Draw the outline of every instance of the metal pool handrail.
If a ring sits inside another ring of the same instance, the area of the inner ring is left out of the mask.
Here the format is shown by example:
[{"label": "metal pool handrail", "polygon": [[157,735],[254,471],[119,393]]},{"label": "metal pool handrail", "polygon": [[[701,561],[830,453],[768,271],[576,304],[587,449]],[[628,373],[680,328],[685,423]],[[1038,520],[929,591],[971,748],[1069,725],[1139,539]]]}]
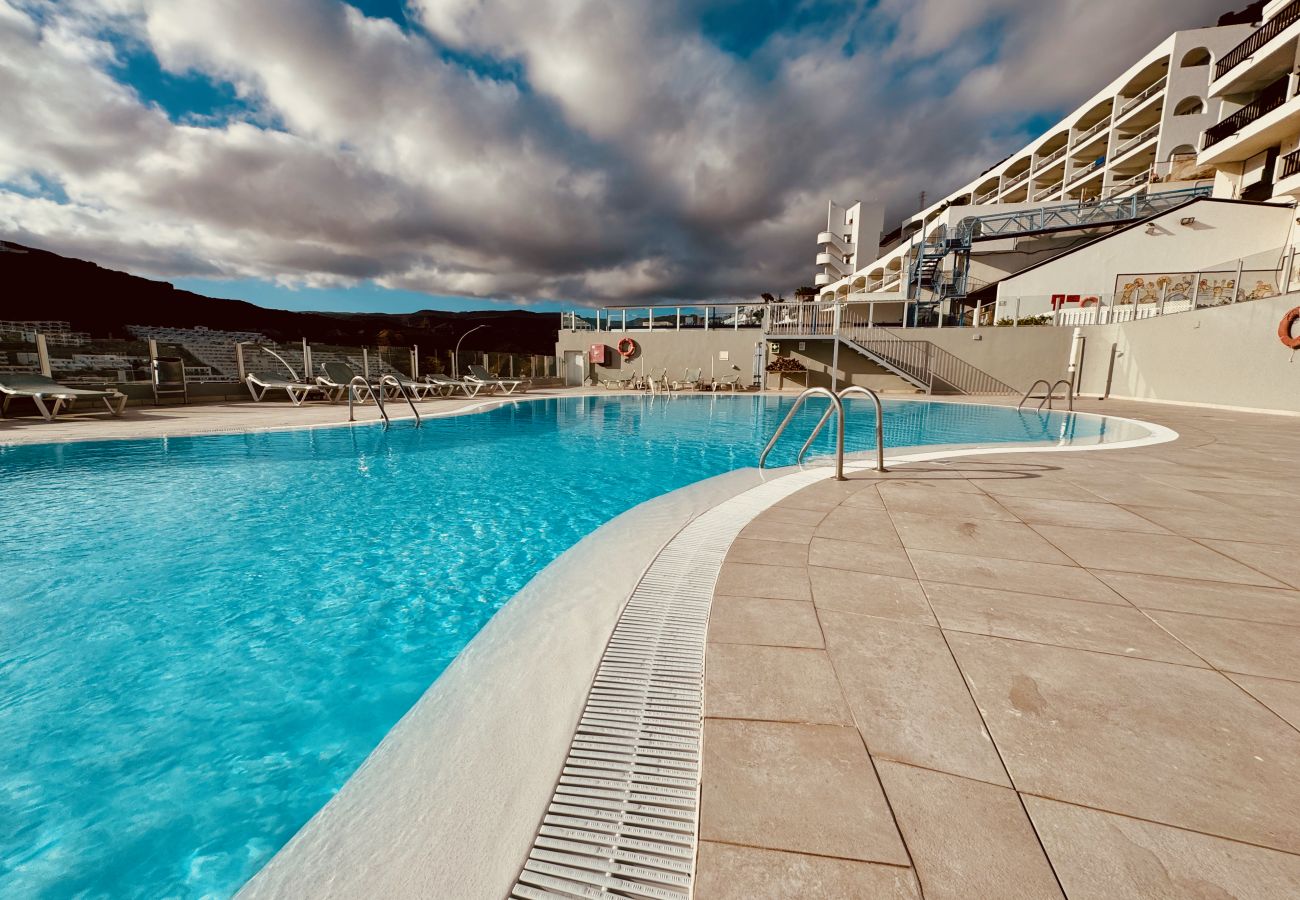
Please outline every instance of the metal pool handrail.
[{"label": "metal pool handrail", "polygon": [[[873,390],[861,386],[851,385],[839,391],[838,396],[842,402],[848,394],[864,394],[873,400],[876,410],[876,440],[877,458],[876,471],[881,472],[887,471],[884,465],[883,407],[877,394]],[[804,457],[812,445],[834,410],[833,406],[827,409],[798,454],[797,462],[802,463]]]},{"label": "metal pool handrail", "polygon": [[402,383],[394,376],[390,374],[381,375],[377,388],[361,375],[355,376],[348,384],[348,402],[349,422],[355,421],[353,407],[357,386],[365,387],[369,394],[375,401],[383,419],[383,426],[386,431],[391,423],[384,404],[383,392],[384,386],[392,386],[406,399],[414,416],[416,429],[422,426],[422,421],[411,396]]},{"label": "metal pool handrail", "polygon": [[885,472],[883,452],[883,411],[878,396],[869,389],[851,385],[838,394],[826,388],[820,387],[808,388],[801,393],[760,454],[758,467],[763,469],[767,457],[805,400],[812,396],[825,396],[830,399],[832,405],[823,415],[810,438],[805,442],[798,456],[799,462],[832,413],[837,415],[835,463],[835,480],[846,480],[843,473],[844,457],[845,418],[842,397],[850,393],[863,393],[873,398],[877,411],[877,471]]},{"label": "metal pool handrail", "polygon": [[[1059,379],[1051,384],[1045,379],[1037,379],[1025,393],[1016,407],[1019,411],[1029,399],[1041,399],[1037,409],[1041,411],[1045,403],[1048,410],[1052,410],[1053,395],[1056,387],[1063,384],[1066,386],[1067,409],[1073,412],[1073,383],[1067,379]],[[1031,397],[1032,392],[1040,384],[1047,387],[1046,394],[1041,398]]]}]

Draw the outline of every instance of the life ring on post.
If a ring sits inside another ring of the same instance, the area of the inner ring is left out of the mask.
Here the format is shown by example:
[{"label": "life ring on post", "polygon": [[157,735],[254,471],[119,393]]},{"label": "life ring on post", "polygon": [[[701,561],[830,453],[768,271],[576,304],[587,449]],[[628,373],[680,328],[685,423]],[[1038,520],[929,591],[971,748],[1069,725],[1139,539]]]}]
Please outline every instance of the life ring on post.
[{"label": "life ring on post", "polygon": [[1300,349],[1300,337],[1292,336],[1292,327],[1300,317],[1300,307],[1296,307],[1284,314],[1278,328],[1278,336],[1282,343],[1287,347],[1293,350]]},{"label": "life ring on post", "polygon": [[637,343],[631,337],[624,337],[617,343],[617,351],[624,360],[629,360],[635,355],[638,349]]}]

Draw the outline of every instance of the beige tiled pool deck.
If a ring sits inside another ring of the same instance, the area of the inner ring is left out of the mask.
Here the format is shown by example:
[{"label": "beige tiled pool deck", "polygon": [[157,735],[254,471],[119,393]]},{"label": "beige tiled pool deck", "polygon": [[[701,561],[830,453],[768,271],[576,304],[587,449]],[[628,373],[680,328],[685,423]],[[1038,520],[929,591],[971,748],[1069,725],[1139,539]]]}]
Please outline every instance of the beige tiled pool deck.
[{"label": "beige tiled pool deck", "polygon": [[759,516],[733,545],[717,585],[706,654],[705,737],[696,898],[725,898],[1279,898],[1300,896],[1300,477],[1300,419],[1110,401],[1080,407],[1159,422],[1181,433],[1175,443],[1118,451],[995,455],[909,465],[809,487]]}]

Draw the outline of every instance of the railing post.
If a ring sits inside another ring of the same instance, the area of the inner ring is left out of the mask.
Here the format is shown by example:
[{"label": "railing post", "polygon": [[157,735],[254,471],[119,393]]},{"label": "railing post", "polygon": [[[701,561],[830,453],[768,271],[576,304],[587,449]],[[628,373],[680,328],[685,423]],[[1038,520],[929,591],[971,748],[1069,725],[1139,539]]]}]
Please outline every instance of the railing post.
[{"label": "railing post", "polygon": [[621,317],[622,321],[621,329],[625,334],[627,330],[627,309],[623,308]]},{"label": "railing post", "polygon": [[1194,311],[1198,305],[1199,292],[1202,273],[1198,271],[1195,275],[1191,300],[1191,310]]},{"label": "railing post", "polygon": [[1162,286],[1157,311],[1157,317],[1163,316],[1167,295],[1168,285],[1167,283]]},{"label": "railing post", "polygon": [[47,378],[52,378],[52,373],[46,337],[44,333],[35,332],[35,340],[39,367],[41,375]]},{"label": "railing post", "polygon": [[1017,296],[1014,307],[1014,313],[1012,323],[1012,327],[1018,327],[1018,323],[1020,318],[1021,302],[1021,298]]},{"label": "railing post", "polygon": [[648,308],[648,330],[653,333],[654,325],[654,311],[653,307]]},{"label": "railing post", "polygon": [[[741,307],[738,305],[733,308],[733,330],[738,332],[740,319],[740,311]],[[706,323],[708,318],[707,309],[706,311]]]},{"label": "railing post", "polygon": [[931,358],[934,345],[930,342],[926,340],[924,352],[924,365],[923,370],[926,376],[927,388],[927,394],[932,393],[933,381],[933,373],[931,367]]},{"label": "railing post", "polygon": [[677,306],[675,314],[676,315],[675,326],[675,330],[680,331],[681,325],[681,308]]},{"label": "railing post", "polygon": [[1293,244],[1289,249],[1286,259],[1282,282],[1282,288],[1281,292],[1285,294],[1290,292],[1292,272],[1296,250]]},{"label": "railing post", "polygon": [[1239,258],[1233,288],[1232,303],[1236,304],[1241,288],[1241,278],[1244,266],[1244,259]]}]

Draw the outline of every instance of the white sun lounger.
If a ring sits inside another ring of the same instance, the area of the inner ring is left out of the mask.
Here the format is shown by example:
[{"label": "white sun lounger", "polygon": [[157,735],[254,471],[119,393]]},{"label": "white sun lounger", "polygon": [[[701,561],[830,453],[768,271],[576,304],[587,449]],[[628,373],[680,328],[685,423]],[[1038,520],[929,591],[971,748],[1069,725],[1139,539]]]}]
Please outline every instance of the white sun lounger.
[{"label": "white sun lounger", "polygon": [[425,375],[430,386],[445,396],[451,396],[459,388],[467,397],[475,397],[483,387],[481,383],[474,381],[454,379],[440,374]]},{"label": "white sun lounger", "polygon": [[[5,396],[0,407],[0,414],[6,413],[12,398],[24,398],[33,400],[42,417],[47,421],[53,421],[60,411],[80,399],[101,399],[113,416],[120,416],[123,412],[127,399],[126,395],[115,390],[93,390],[62,385],[51,378],[42,375],[21,373],[8,373],[0,376],[0,392]],[[47,400],[53,402],[49,406]]]},{"label": "white sun lounger", "polygon": [[246,376],[246,383],[255,402],[262,402],[267,392],[273,390],[284,390],[295,407],[300,405],[313,392],[325,393],[318,384],[301,382],[263,373],[249,372]]},{"label": "white sun lounger", "polygon": [[478,383],[485,387],[502,390],[505,394],[512,394],[517,390],[526,391],[527,379],[504,379],[492,376],[482,365],[470,365],[467,380]]}]

